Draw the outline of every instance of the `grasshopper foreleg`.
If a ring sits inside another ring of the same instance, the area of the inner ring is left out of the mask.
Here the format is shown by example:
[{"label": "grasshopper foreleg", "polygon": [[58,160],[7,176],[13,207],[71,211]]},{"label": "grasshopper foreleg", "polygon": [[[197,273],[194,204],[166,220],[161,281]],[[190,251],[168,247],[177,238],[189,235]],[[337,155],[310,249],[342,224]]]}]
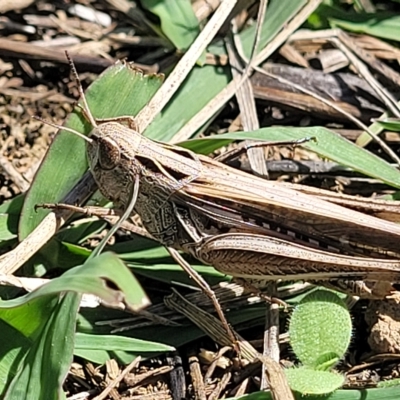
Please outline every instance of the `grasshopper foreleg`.
[{"label": "grasshopper foreleg", "polygon": [[[103,219],[113,225],[119,221],[124,211],[113,209],[104,208],[106,207],[88,206],[82,207],[69,204],[59,203],[45,203],[43,204],[39,204],[34,208],[41,208],[50,209],[56,212],[59,210],[67,210],[86,215],[86,216],[91,217],[97,217]],[[154,240],[154,239],[148,232],[148,231],[128,221],[123,221],[120,227],[128,231]]]}]

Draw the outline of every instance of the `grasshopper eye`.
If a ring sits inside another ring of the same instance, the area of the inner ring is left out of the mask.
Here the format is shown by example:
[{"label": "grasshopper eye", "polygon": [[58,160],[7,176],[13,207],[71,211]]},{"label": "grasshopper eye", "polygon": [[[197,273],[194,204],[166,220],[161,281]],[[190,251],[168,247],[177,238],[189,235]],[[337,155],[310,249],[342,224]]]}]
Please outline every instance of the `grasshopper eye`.
[{"label": "grasshopper eye", "polygon": [[116,144],[111,140],[107,138],[103,138],[99,140],[98,147],[98,162],[101,168],[105,170],[111,170],[115,168],[118,164],[120,160],[120,150]]}]

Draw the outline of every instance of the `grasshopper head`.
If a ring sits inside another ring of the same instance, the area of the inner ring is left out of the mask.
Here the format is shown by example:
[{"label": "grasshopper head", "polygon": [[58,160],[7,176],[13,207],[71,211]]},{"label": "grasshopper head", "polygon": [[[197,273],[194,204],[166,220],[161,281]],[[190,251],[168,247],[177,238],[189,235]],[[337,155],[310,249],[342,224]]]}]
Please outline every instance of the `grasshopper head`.
[{"label": "grasshopper head", "polygon": [[87,143],[87,151],[88,159],[91,170],[92,170],[97,166],[104,170],[112,170],[116,168],[120,161],[121,157],[121,153],[120,148],[115,140],[111,136],[104,133],[104,129],[102,129],[102,124],[93,129],[90,135],[92,141]]},{"label": "grasshopper head", "polygon": [[103,196],[113,202],[118,207],[125,207],[129,202],[130,191],[133,184],[131,175],[132,171],[130,164],[130,159],[126,156],[123,145],[121,147],[121,139],[116,131],[121,125],[114,122],[107,122],[94,127],[89,136],[90,140],[86,143],[87,155],[90,169],[99,189]]}]

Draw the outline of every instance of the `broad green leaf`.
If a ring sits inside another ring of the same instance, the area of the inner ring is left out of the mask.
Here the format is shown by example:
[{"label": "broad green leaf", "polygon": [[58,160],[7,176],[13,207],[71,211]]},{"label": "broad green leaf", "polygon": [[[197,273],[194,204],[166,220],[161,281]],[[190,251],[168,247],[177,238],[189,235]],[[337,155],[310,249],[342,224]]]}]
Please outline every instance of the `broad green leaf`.
[{"label": "broad green leaf", "polygon": [[142,5],[147,9],[159,17],[161,22],[161,30],[165,35],[174,45],[179,50],[186,50],[194,40],[200,31],[198,21],[195,15],[190,1],[188,0],[173,1],[169,0],[141,0]]},{"label": "broad green leaf", "polygon": [[[34,206],[41,203],[58,202],[69,192],[82,176],[88,167],[86,158],[84,141],[71,133],[62,130],[57,135],[49,149],[37,173],[26,197],[23,208],[19,228],[19,236],[22,240],[36,227],[49,211],[40,209],[35,212]],[[156,76],[146,76],[126,64],[120,63],[107,69],[88,89],[86,95],[90,109],[95,118],[110,118],[125,115],[136,115],[154,94],[161,84],[161,78]],[[79,111],[75,111],[68,118],[65,126],[87,134],[91,131],[91,127],[84,119]]]},{"label": "broad green leaf", "polygon": [[351,317],[344,303],[335,293],[325,290],[316,290],[304,297],[302,301],[295,308],[290,319],[289,329],[290,341],[291,346],[297,357],[304,366],[317,370],[329,369],[343,357],[350,343],[352,328]]},{"label": "broad green leaf", "polygon": [[73,269],[28,294],[12,300],[0,300],[0,324],[3,343],[8,344],[0,348],[0,392],[6,393],[4,399],[15,399],[26,398],[21,394],[29,394],[28,398],[47,399],[59,398],[62,383],[71,363],[74,346],[76,317],[80,299],[79,293],[89,293],[99,297],[107,304],[116,306],[123,302],[131,309],[137,309],[148,304],[148,300],[130,272],[116,256],[110,253],[106,253],[81,266]]},{"label": "broad green leaf", "polygon": [[0,205],[0,247],[3,247],[9,244],[11,240],[17,238],[18,228],[18,223],[21,212],[22,205],[24,200],[24,195],[19,195],[14,198],[6,201]]},{"label": "broad green leaf", "polygon": [[3,241],[8,241],[17,237],[18,218],[10,214],[0,214],[0,243],[3,244]]},{"label": "broad green leaf", "polygon": [[297,140],[307,138],[316,138],[304,144],[301,146],[313,151],[319,155],[371,177],[378,179],[394,187],[400,188],[400,171],[393,167],[387,162],[375,155],[345,139],[339,135],[323,127],[307,127],[303,128],[289,127],[271,127],[269,128],[262,128],[256,131],[222,134],[215,137],[211,136],[210,138],[190,140],[180,144],[182,146],[204,154],[208,154],[221,146],[227,144],[227,140],[246,140],[286,141]]},{"label": "broad green leaf", "polygon": [[0,327],[2,335],[2,345],[0,349],[0,395],[2,399],[6,388],[11,382],[17,373],[18,369],[32,344],[30,339],[7,323],[0,319]]},{"label": "broad green leaf", "polygon": [[11,199],[6,201],[0,205],[0,213],[3,214],[3,213],[16,214],[16,215],[20,214],[21,210],[24,201],[25,195],[21,194]]},{"label": "broad green leaf", "polygon": [[291,389],[303,395],[324,395],[332,392],[343,386],[345,379],[343,375],[327,371],[318,371],[305,367],[301,367],[297,368],[291,368],[285,370],[289,385]]},{"label": "broad green leaf", "polygon": [[[5,319],[4,310],[0,310],[1,323],[4,329],[2,337],[3,341],[12,343],[11,351],[2,355],[0,371],[5,372],[1,377],[3,396],[0,398],[9,400],[25,398],[40,399],[59,399],[62,394],[62,384],[65,378],[72,360],[76,314],[79,306],[79,296],[74,293],[60,295],[48,295],[19,307],[17,312],[13,313],[14,319]],[[7,364],[11,366],[11,370],[5,371],[3,367]],[[36,317],[41,316],[42,318],[32,321],[36,311]],[[33,321],[34,330],[29,325]],[[24,326],[20,323],[24,319]],[[2,351],[7,350],[3,346]],[[10,312],[7,317],[11,317]],[[10,323],[15,323],[13,327]]]}]

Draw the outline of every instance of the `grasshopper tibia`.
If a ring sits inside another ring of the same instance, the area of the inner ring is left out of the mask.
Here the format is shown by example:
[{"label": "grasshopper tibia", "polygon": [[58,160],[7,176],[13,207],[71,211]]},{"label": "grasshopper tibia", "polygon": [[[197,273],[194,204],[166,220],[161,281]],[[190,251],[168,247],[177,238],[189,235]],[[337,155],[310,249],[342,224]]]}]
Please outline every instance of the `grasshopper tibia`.
[{"label": "grasshopper tibia", "polygon": [[100,207],[90,206],[82,207],[69,204],[59,203],[44,203],[42,204],[38,204],[34,207],[36,212],[38,208],[50,209],[54,211],[61,210],[67,210],[83,214],[87,216],[107,217],[108,216],[116,216],[120,215],[117,210]]}]

